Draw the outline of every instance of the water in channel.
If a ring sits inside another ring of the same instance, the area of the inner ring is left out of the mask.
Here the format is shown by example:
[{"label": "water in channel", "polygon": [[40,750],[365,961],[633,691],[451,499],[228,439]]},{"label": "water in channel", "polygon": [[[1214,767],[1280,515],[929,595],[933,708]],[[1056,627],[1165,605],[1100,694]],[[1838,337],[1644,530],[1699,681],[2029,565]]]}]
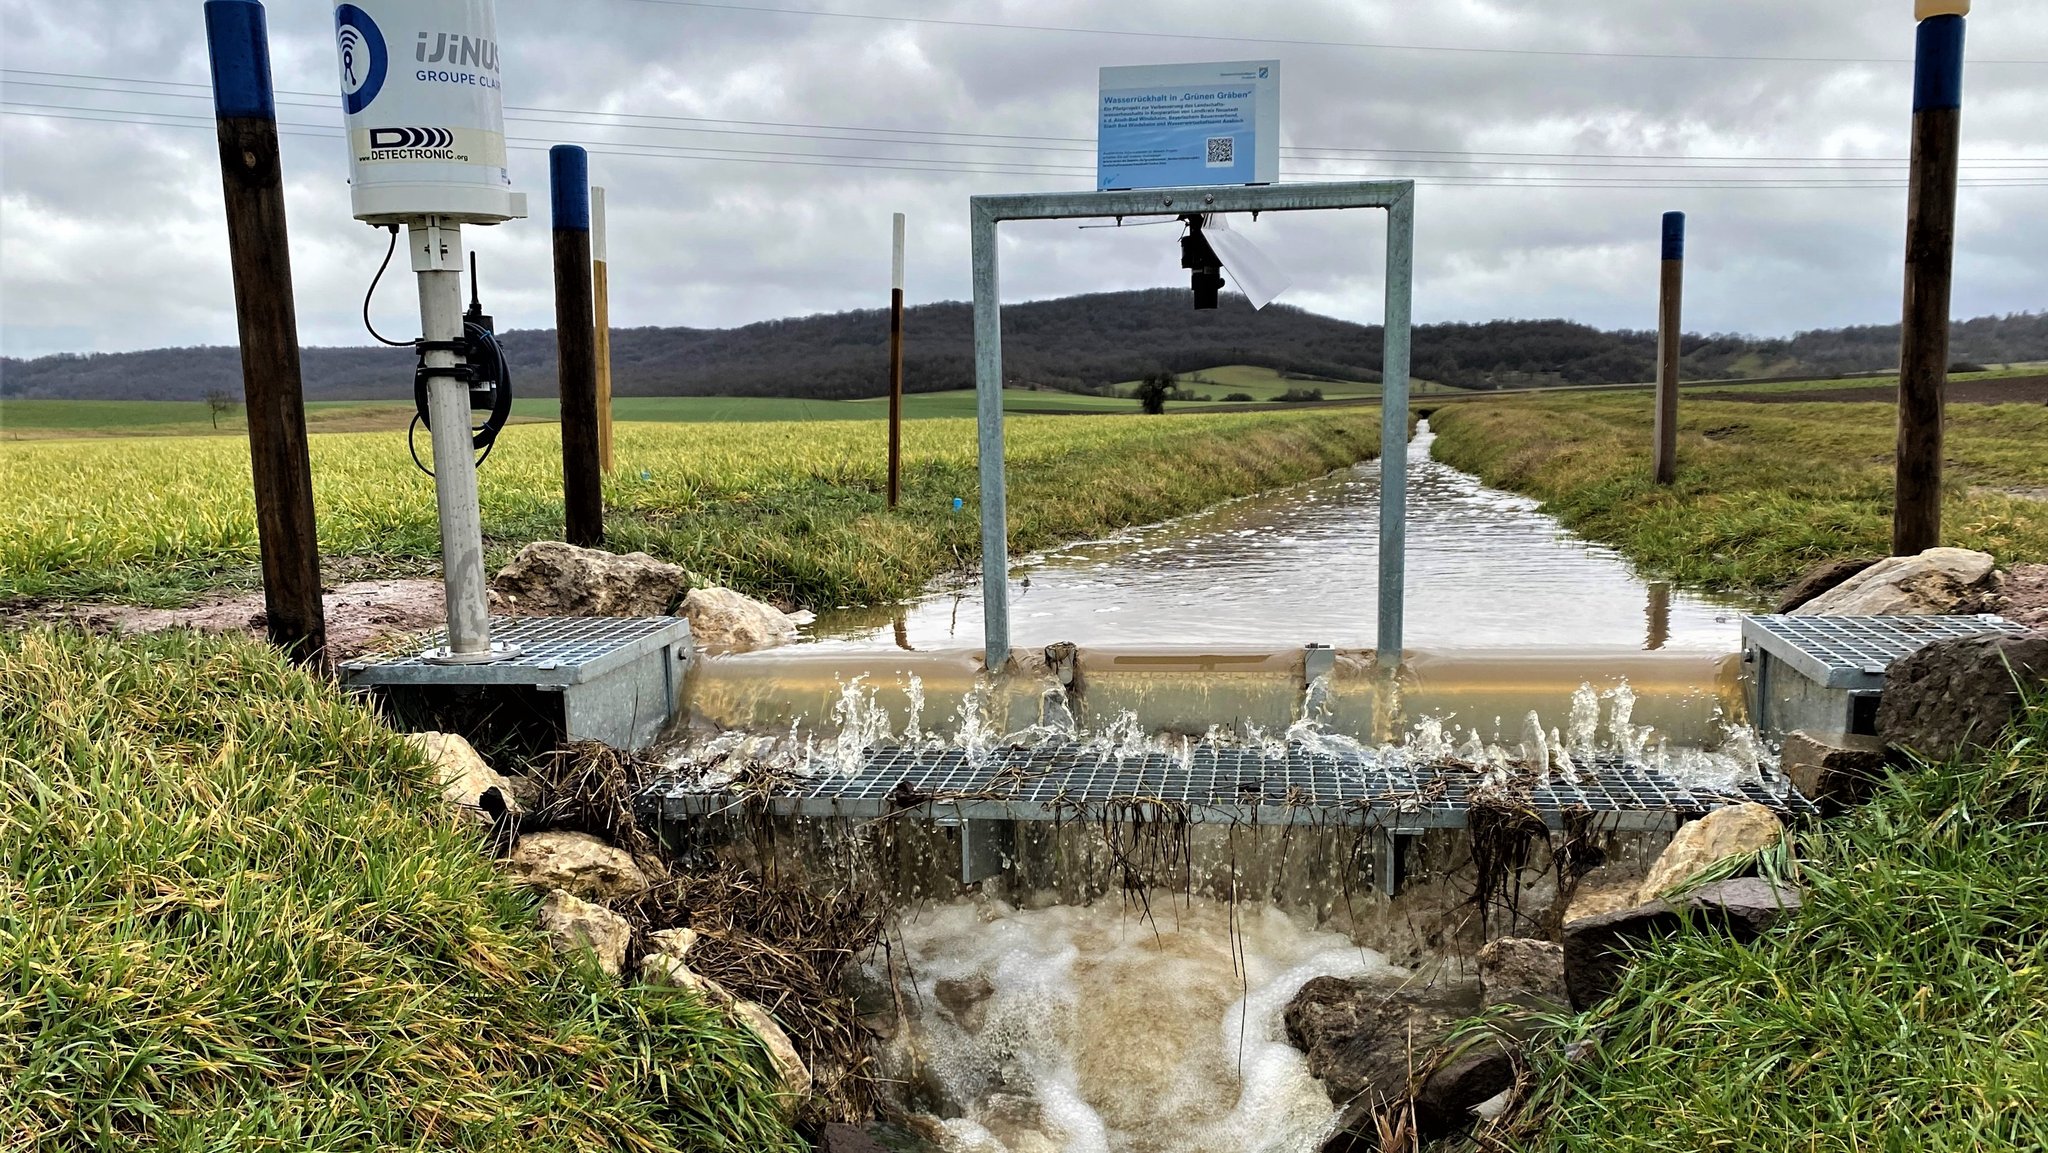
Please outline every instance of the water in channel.
[{"label": "water in channel", "polygon": [[[1010,574],[1014,643],[1021,648],[1066,641],[1105,646],[1326,644],[1348,649],[1373,647],[1377,607],[1379,464],[1372,461],[1304,484],[1227,503],[1197,514],[1023,559]],[[1431,459],[1432,432],[1425,421],[1409,448],[1406,644],[1434,649],[1535,647],[1735,650],[1739,644],[1738,608],[1641,579],[1620,555],[1567,533],[1531,499],[1485,487],[1477,478]],[[812,645],[857,649],[892,646],[923,651],[977,648],[982,640],[981,590],[977,584],[933,592],[905,606],[824,614],[806,630]]]}]

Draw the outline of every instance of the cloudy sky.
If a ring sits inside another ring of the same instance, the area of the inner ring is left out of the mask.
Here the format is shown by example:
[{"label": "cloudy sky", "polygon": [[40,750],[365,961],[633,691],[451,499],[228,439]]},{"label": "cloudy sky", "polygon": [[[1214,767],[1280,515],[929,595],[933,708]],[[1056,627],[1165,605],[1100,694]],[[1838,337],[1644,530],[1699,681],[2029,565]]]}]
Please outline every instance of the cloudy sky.
[{"label": "cloudy sky", "polygon": [[[1608,327],[1653,324],[1658,214],[1683,208],[1691,222],[1687,328],[1764,334],[1898,319],[1913,27],[1909,0],[1289,0],[1286,4],[1215,0],[730,0],[498,0],[514,183],[534,196],[535,219],[469,232],[485,266],[486,304],[510,327],[552,324],[545,146],[564,141],[590,146],[593,179],[609,188],[616,324],[712,326],[886,304],[890,212],[910,215],[912,302],[968,296],[967,199],[972,193],[1091,188],[1098,66],[1272,58],[1282,61],[1283,178],[1413,177],[1418,179],[1418,321],[1565,316]],[[0,349],[10,356],[232,342],[234,328],[199,0],[0,0]],[[1956,315],[2048,308],[2048,0],[1985,0],[1970,19]],[[367,344],[357,313],[385,236],[349,218],[330,5],[323,0],[269,3],[302,339],[309,344]],[[1092,230],[1045,224],[1005,226],[1005,299],[1182,283],[1171,228]],[[1381,251],[1365,213],[1269,218],[1247,230],[1294,271],[1290,303],[1359,320],[1378,316]],[[393,285],[377,310],[391,328],[416,323],[410,289]]]}]

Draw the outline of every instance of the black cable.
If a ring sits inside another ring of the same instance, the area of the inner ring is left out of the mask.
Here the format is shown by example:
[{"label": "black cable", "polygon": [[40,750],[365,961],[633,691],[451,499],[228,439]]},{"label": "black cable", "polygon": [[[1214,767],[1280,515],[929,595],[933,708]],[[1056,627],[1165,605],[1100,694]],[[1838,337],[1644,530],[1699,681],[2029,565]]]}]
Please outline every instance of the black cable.
[{"label": "black cable", "polygon": [[396,341],[383,337],[375,328],[370,316],[370,306],[376,289],[394,254],[398,239],[398,225],[385,225],[390,234],[390,243],[385,256],[366,293],[362,310],[363,322],[370,335],[384,345],[396,347],[414,347],[414,341]]}]

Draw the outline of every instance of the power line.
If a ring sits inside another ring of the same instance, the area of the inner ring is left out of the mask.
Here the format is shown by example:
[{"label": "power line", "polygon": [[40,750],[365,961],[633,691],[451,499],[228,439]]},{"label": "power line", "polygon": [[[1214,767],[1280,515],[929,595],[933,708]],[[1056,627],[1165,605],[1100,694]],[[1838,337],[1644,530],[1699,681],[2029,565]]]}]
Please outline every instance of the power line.
[{"label": "power line", "polygon": [[[737,12],[759,15],[782,15],[979,29],[1300,47],[1335,48],[1450,54],[1620,60],[1837,64],[1910,65],[1912,59],[1691,53],[1664,53],[1485,47],[1268,37],[1080,27],[879,14],[715,2],[711,0],[623,0],[633,3]],[[2048,60],[2002,59],[1972,59],[1972,65],[2044,65]]]},{"label": "power line", "polygon": [[[1818,165],[1843,171],[1902,168],[1909,162],[1903,157],[1738,156],[1634,153],[1493,152],[1478,150],[1376,148],[1323,145],[1282,148],[1282,154],[1295,160],[1322,161],[1399,158],[1409,163],[1478,166],[1677,168],[1693,167],[1711,171],[1733,164],[1749,169],[1781,168],[1794,171]],[[997,148],[1009,151],[1093,153],[1094,141],[1087,138],[1026,136],[1022,135],[736,120],[594,110],[509,105],[508,120],[539,124],[562,123],[525,113],[570,117],[579,125],[593,117],[702,124],[732,124],[905,135],[965,136],[985,140],[1025,140],[1058,141],[1081,146],[983,144],[940,140],[901,140],[883,137],[834,136],[712,128],[680,128],[633,124],[601,125],[630,130],[694,132],[712,134],[956,148]],[[15,75],[51,76],[121,85],[148,84],[194,89],[191,93],[150,92],[132,88],[109,88],[37,80],[21,82],[32,86],[101,93],[195,99],[209,99],[210,86],[196,83],[5,69]],[[1970,167],[2027,169],[2048,166],[2048,156],[1964,159]],[[278,101],[287,106],[334,109],[335,97],[321,93],[279,89],[280,94],[313,98],[311,102]]]},{"label": "power line", "polygon": [[[1387,173],[1285,171],[1286,176],[1331,179],[1413,179],[1418,185],[1435,187],[1651,190],[1719,190],[1902,189],[1905,181],[1766,178],[1756,180],[1685,178],[1663,181],[1626,178],[1520,176],[1511,174],[1399,176]],[[1085,179],[1092,177],[1093,169],[1081,166],[1025,166],[994,163],[969,167],[951,162],[922,163],[910,158],[849,154],[786,153],[749,150],[720,150],[588,141],[583,144],[598,155],[957,174],[1008,175]],[[178,113],[140,112],[38,105],[10,101],[0,106],[0,114],[92,122],[205,130],[214,127],[213,117]],[[337,126],[282,122],[281,134],[341,140],[346,134]],[[2048,180],[2000,177],[1964,179],[1961,185],[1974,188],[2048,187]],[[543,152],[559,139],[508,136],[509,149]]]}]

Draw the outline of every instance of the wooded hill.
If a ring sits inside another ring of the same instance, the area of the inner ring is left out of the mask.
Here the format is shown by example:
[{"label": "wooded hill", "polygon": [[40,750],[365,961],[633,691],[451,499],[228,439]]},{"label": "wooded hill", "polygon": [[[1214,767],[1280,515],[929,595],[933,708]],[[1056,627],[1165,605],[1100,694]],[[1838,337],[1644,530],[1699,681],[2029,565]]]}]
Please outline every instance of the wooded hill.
[{"label": "wooded hill", "polygon": [[[1228,364],[1258,365],[1311,379],[1377,380],[1382,331],[1279,304],[1257,313],[1240,297],[1226,296],[1216,312],[1195,312],[1186,290],[1156,289],[1020,303],[1004,308],[1004,355],[1010,383],[1092,392],[1163,368],[1181,373]],[[645,328],[614,330],[614,390],[620,395],[790,396],[829,399],[875,396],[885,392],[888,318],[882,309],[766,321],[733,329]],[[1423,325],[1414,333],[1414,376],[1472,389],[1548,384],[1628,383],[1654,377],[1655,334],[1648,331],[1604,331],[1562,319]],[[240,395],[239,355],[233,347],[202,347],[0,360],[0,397],[28,398],[199,400],[215,388]],[[1886,372],[1896,366],[1900,329],[1893,325],[1811,331],[1784,340],[1696,334],[1684,342],[1684,370],[1689,379]],[[912,392],[972,387],[971,305],[949,302],[911,308],[907,317],[906,382]],[[379,347],[306,348],[305,389],[311,399],[397,399],[411,393],[411,352]],[[1954,326],[1954,359],[1990,364],[2048,359],[2048,312],[1960,321]],[[552,330],[514,330],[503,335],[519,394],[545,397],[555,392],[555,340]]]}]

